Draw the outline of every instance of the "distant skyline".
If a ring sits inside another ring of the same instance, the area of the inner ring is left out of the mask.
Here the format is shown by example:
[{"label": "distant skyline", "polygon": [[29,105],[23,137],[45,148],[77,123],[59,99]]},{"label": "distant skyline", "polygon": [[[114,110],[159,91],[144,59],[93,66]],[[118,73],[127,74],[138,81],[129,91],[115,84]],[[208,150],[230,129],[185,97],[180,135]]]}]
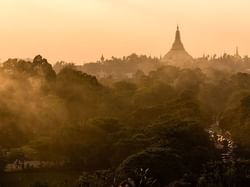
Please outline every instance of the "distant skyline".
[{"label": "distant skyline", "polygon": [[194,57],[202,56],[204,54],[213,54],[222,55],[224,52],[234,54],[237,45],[239,48],[239,52],[242,56],[250,54],[250,0],[131,0],[17,0],[0,0],[0,55],[1,61],[11,58],[31,58],[40,53],[52,63],[59,61],[73,62],[80,64],[98,60],[102,54],[107,58],[113,56],[120,57],[129,55],[133,53],[155,56],[165,55],[169,50],[174,40],[176,25],[179,24],[181,33],[182,40],[186,50]]}]

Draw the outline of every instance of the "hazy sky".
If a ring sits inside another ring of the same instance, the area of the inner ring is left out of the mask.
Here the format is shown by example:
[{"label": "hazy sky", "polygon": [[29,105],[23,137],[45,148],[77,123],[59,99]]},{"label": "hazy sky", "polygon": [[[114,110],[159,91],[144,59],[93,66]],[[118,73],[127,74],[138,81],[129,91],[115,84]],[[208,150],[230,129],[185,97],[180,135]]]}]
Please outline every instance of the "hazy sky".
[{"label": "hazy sky", "polygon": [[188,52],[195,57],[200,56],[204,53],[213,54],[213,53],[222,54],[223,52],[234,53],[235,47],[239,45],[240,55],[250,54],[250,0],[0,0],[0,58],[4,60],[10,57],[26,58],[41,54],[52,62],[62,60],[79,63],[87,62],[93,60],[99,59],[102,53],[105,57],[116,56],[120,57],[134,53],[156,56],[164,55],[172,45],[177,24],[181,25],[180,26],[183,42]]}]

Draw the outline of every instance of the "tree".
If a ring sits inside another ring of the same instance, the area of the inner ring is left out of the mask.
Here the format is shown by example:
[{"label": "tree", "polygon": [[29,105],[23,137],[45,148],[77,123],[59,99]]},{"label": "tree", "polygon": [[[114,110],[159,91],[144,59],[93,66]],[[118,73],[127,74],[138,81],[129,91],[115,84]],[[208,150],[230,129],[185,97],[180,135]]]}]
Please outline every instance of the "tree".
[{"label": "tree", "polygon": [[158,179],[162,186],[165,185],[174,180],[181,178],[184,173],[188,172],[188,170],[184,165],[182,160],[180,156],[173,151],[174,150],[163,148],[150,148],[146,150],[130,156],[125,160],[124,160],[118,168],[116,172],[117,177],[121,181],[130,177],[131,179],[136,178],[135,171],[140,168],[145,169],[149,168],[152,177],[156,179]]}]

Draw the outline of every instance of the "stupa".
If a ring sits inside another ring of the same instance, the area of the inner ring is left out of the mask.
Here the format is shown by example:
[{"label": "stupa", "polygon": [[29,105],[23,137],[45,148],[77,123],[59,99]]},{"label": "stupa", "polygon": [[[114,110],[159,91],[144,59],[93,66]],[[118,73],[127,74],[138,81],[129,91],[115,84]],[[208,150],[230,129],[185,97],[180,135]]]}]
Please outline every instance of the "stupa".
[{"label": "stupa", "polygon": [[181,41],[180,30],[179,31],[179,26],[177,26],[177,30],[175,36],[175,40],[170,51],[163,57],[162,62],[162,63],[166,65],[170,65],[184,67],[191,66],[193,63],[193,58],[185,49]]}]

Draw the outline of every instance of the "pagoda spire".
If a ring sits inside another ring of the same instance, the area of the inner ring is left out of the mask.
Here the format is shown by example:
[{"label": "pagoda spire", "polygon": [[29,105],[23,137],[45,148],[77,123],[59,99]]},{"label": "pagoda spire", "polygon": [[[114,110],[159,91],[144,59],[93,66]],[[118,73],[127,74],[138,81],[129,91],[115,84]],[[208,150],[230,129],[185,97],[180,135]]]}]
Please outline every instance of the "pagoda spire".
[{"label": "pagoda spire", "polygon": [[237,45],[236,49],[236,53],[235,56],[239,56],[239,50]]},{"label": "pagoda spire", "polygon": [[103,62],[104,62],[105,59],[103,53],[100,59],[102,63]]},{"label": "pagoda spire", "polygon": [[183,45],[181,41],[181,38],[179,25],[177,25],[177,29],[175,35],[175,39],[171,49],[161,60],[164,64],[177,66],[180,67],[186,67],[192,64],[193,63],[193,59],[191,55],[190,56],[186,50],[185,50]]},{"label": "pagoda spire", "polygon": [[175,40],[172,47],[172,50],[185,50],[183,45],[181,41],[180,30],[179,29],[179,25],[177,25],[177,28],[175,36]]}]

